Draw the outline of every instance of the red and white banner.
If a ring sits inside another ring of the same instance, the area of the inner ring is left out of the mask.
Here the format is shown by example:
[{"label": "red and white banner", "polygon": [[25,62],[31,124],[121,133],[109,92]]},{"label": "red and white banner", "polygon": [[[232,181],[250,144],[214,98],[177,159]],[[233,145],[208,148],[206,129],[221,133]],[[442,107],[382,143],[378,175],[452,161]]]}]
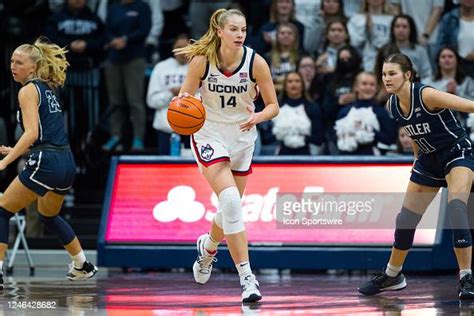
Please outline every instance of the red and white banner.
[{"label": "red and white banner", "polygon": [[[243,215],[248,234],[249,242],[256,244],[278,244],[365,245],[391,244],[393,240],[393,229],[374,229],[370,230],[358,229],[285,229],[277,228],[275,212],[276,194],[286,192],[345,192],[362,193],[404,192],[409,181],[411,165],[363,164],[290,164],[270,163],[253,165],[253,174],[249,177],[245,194],[243,198]],[[116,172],[109,211],[105,240],[109,243],[194,243],[199,235],[209,230],[211,221],[216,211],[217,199],[195,164],[135,164],[119,163]],[[424,229],[417,232],[415,240],[416,245],[430,245],[434,243],[435,229]]]}]

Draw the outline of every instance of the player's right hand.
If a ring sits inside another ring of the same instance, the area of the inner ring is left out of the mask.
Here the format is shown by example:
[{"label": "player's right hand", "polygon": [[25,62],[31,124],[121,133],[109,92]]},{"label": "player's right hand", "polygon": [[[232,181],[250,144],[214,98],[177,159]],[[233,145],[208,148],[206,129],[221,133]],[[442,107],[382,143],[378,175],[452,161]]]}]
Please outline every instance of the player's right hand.
[{"label": "player's right hand", "polygon": [[176,101],[175,100],[184,98],[192,96],[189,93],[185,92],[183,93],[181,93],[176,96],[172,98],[172,101]]}]

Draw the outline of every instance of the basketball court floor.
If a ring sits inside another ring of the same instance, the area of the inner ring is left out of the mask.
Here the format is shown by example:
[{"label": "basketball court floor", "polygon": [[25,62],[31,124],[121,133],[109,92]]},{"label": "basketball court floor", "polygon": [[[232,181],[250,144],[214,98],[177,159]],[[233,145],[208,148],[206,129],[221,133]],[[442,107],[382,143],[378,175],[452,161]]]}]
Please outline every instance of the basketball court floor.
[{"label": "basketball court floor", "polygon": [[[460,302],[456,297],[456,275],[434,275],[424,276],[407,275],[408,286],[405,290],[369,297],[360,296],[355,288],[363,281],[368,280],[371,276],[340,276],[324,274],[272,274],[258,275],[264,297],[260,304],[242,305],[240,301],[240,291],[236,274],[230,273],[215,273],[207,285],[194,284],[191,272],[176,273],[166,272],[136,272],[124,273],[120,270],[111,270],[101,269],[96,278],[83,282],[71,282],[64,278],[65,271],[58,269],[37,269],[35,277],[29,277],[29,271],[19,269],[11,276],[5,276],[5,288],[1,297],[0,315],[124,315],[128,316],[155,315],[304,315],[312,314],[329,315],[460,315],[474,315],[474,302]],[[47,304],[49,308],[38,309]]]}]

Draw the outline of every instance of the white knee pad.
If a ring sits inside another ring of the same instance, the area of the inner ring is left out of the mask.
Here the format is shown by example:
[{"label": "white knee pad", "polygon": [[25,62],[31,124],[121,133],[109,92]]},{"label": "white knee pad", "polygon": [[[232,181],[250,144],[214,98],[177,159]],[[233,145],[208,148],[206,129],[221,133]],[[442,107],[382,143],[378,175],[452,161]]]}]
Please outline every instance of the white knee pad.
[{"label": "white knee pad", "polygon": [[223,220],[222,211],[218,210],[218,211],[215,216],[214,219],[214,221],[219,228],[223,229]]},{"label": "white knee pad", "polygon": [[244,231],[245,227],[242,216],[242,211],[241,198],[238,189],[235,187],[230,187],[225,189],[220,193],[219,198],[219,203],[220,209],[222,213],[222,227],[225,235],[238,233]]}]

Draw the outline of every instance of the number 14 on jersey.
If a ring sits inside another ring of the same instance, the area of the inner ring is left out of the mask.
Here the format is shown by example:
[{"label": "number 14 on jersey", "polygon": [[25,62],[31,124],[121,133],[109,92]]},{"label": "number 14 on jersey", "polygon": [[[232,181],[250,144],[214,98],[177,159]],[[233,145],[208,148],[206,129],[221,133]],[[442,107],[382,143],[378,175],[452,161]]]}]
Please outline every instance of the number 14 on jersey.
[{"label": "number 14 on jersey", "polygon": [[221,108],[230,107],[236,107],[236,98],[235,96],[231,96],[227,98],[227,102],[225,96],[221,95],[219,96],[221,103]]}]

